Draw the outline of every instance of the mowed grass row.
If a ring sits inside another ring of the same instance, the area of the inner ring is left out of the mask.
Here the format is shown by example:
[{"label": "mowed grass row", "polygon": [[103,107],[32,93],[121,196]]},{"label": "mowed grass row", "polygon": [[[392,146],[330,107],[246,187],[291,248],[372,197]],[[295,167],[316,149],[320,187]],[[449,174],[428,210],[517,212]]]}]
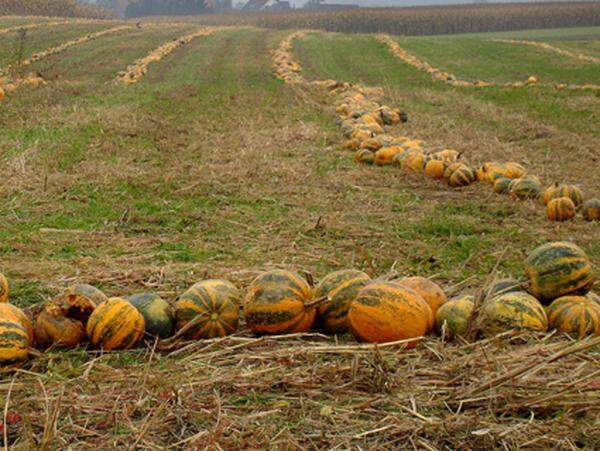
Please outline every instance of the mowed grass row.
[{"label": "mowed grass row", "polygon": [[106,23],[76,23],[70,24],[50,25],[46,27],[40,27],[26,30],[24,36],[17,30],[0,35],[0,69],[16,63],[19,57],[26,59],[36,53],[91,33],[115,27],[119,25],[117,22],[113,23],[108,22]]},{"label": "mowed grass row", "polygon": [[[333,34],[311,34],[296,43],[295,53],[300,57],[307,77],[316,79],[333,78],[385,87],[390,102],[394,102],[406,108],[410,118],[406,131],[412,136],[426,140],[429,145],[455,148],[464,151],[466,158],[475,164],[486,161],[519,161],[548,183],[562,181],[580,184],[589,194],[600,192],[600,181],[588,175],[581,161],[594,161],[595,150],[600,144],[600,135],[594,119],[600,114],[600,108],[597,96],[589,92],[564,92],[537,87],[527,89],[491,88],[472,88],[452,89],[441,83],[433,83],[427,74],[399,61],[387,50],[386,46],[370,36],[351,37]],[[511,72],[511,63],[518,66],[521,62],[506,60],[506,71]]]},{"label": "mowed grass row", "polygon": [[[537,241],[573,237],[598,259],[597,226],[578,223],[551,228],[536,207],[481,195],[479,188],[446,194],[435,185],[393,169],[376,170],[355,165],[349,155],[337,151],[339,136],[325,101],[282,85],[272,76],[269,52],[286,33],[248,29],[224,31],[196,41],[150,67],[150,73],[137,85],[126,87],[111,84],[114,74],[176,32],[139,31],[135,39],[112,36],[80,46],[52,60],[54,74],[48,87],[18,95],[1,112],[0,144],[3,156],[0,212],[6,219],[0,252],[15,283],[17,303],[33,303],[71,279],[87,280],[114,294],[152,288],[169,297],[203,275],[227,276],[246,284],[257,269],[276,263],[312,271],[318,277],[333,269],[354,266],[378,275],[392,268],[411,274],[435,275],[452,284],[472,276],[481,280],[506,250],[500,267],[518,273],[524,254]],[[495,129],[473,129],[458,109],[449,117],[438,117],[440,107],[433,97],[465,104],[457,92],[447,98],[442,90],[427,91],[421,73],[396,65],[406,73],[375,71],[424,84],[408,104],[414,135],[450,145],[467,142],[470,147],[496,143]],[[368,49],[372,41],[356,38],[356,52]],[[423,137],[418,126],[433,117],[438,118],[427,127]],[[330,53],[324,50],[317,60],[331,65]],[[339,47],[342,62],[356,57]],[[391,62],[380,47],[382,69]],[[327,73],[345,80],[349,73]],[[495,127],[507,126],[499,116]],[[355,74],[352,63],[345,69]]]}]

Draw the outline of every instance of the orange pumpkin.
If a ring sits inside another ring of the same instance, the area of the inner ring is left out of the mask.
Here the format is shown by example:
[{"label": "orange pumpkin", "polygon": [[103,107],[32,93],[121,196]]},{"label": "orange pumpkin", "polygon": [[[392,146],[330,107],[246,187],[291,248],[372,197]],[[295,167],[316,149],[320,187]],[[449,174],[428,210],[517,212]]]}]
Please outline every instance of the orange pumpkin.
[{"label": "orange pumpkin", "polygon": [[590,335],[600,335],[600,304],[587,297],[581,296],[566,296],[554,300],[547,309],[548,320],[551,328],[555,328],[559,331],[580,339]]},{"label": "orange pumpkin", "polygon": [[248,288],[244,308],[244,314],[248,325],[255,334],[280,334],[302,332],[310,330],[316,317],[316,307],[307,305],[314,299],[312,289],[302,277],[296,273],[284,270],[273,270],[264,273],[257,277]]},{"label": "orange pumpkin", "polygon": [[37,344],[43,347],[56,346],[71,348],[76,346],[83,342],[86,338],[86,333],[85,326],[78,320],[67,317],[65,312],[60,304],[55,302],[47,305],[37,317],[35,323],[35,340]]},{"label": "orange pumpkin", "polygon": [[97,306],[87,322],[86,331],[92,345],[99,347],[105,350],[130,349],[134,347],[139,343],[143,336],[145,331],[145,321],[143,315],[132,305],[127,300],[120,298],[111,298]]},{"label": "orange pumpkin", "polygon": [[576,206],[570,198],[566,197],[557,197],[549,201],[547,205],[547,216],[549,220],[563,222],[574,218],[576,213]]},{"label": "orange pumpkin", "polygon": [[34,343],[34,334],[33,327],[31,321],[29,317],[24,311],[17,307],[11,304],[7,303],[0,303],[0,321],[10,322],[18,324],[24,329],[27,334],[30,346]]},{"label": "orange pumpkin", "polygon": [[392,146],[390,147],[383,147],[375,152],[374,159],[375,164],[380,165],[388,165],[392,164],[394,156],[401,153],[405,150],[399,146]]},{"label": "orange pumpkin", "polygon": [[[425,335],[431,327],[433,315],[431,310],[423,298],[413,290],[393,282],[380,282],[370,284],[364,287],[350,304],[348,315],[348,321],[349,329],[358,340],[367,342],[380,343],[416,338]],[[418,341],[407,341],[407,347],[414,347]]]},{"label": "orange pumpkin", "polygon": [[441,179],[444,177],[444,173],[446,169],[446,162],[443,160],[431,159],[425,164],[424,173],[427,177],[437,179]]},{"label": "orange pumpkin", "polygon": [[438,309],[448,300],[446,295],[440,286],[428,279],[423,277],[410,277],[396,281],[401,285],[412,289],[416,292],[423,298],[430,308],[434,317],[436,314]]},{"label": "orange pumpkin", "polygon": [[226,336],[236,332],[238,325],[240,300],[241,296],[237,288],[230,281],[219,279],[203,280],[194,285],[181,296],[175,304],[175,317],[177,329],[181,329],[193,320],[195,325],[187,331],[186,337],[190,339],[206,339]]}]

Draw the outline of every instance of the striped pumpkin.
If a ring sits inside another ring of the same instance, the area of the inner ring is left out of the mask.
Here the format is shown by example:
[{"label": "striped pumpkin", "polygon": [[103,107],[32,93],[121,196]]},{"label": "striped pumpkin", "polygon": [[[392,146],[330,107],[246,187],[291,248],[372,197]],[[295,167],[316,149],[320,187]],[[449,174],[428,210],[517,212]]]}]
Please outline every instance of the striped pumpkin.
[{"label": "striped pumpkin", "polygon": [[138,293],[123,298],[131,303],[144,317],[145,325],[145,331],[150,335],[164,339],[171,337],[174,333],[175,326],[174,315],[174,311],[172,306],[155,293]]},{"label": "striped pumpkin", "polygon": [[401,154],[400,165],[403,170],[418,172],[422,171],[424,167],[425,163],[425,156],[424,152],[420,149],[414,148],[415,149],[410,149]]},{"label": "striped pumpkin", "polygon": [[467,186],[471,184],[476,181],[476,177],[472,169],[465,165],[463,165],[451,174],[448,180],[448,184],[452,187],[462,187]]},{"label": "striped pumpkin", "polygon": [[432,159],[425,164],[424,171],[425,176],[436,179],[443,179],[445,170],[446,170],[447,164],[444,160]]},{"label": "striped pumpkin", "polygon": [[28,334],[21,324],[15,321],[13,321],[0,317],[0,365],[12,365],[28,360],[28,349],[30,344]]},{"label": "striped pumpkin", "polygon": [[373,164],[375,160],[375,156],[373,152],[369,150],[365,149],[360,149],[355,153],[354,158],[355,162],[360,163],[369,164]]},{"label": "striped pumpkin", "polygon": [[395,282],[405,287],[407,287],[413,290],[423,298],[430,308],[434,318],[438,309],[448,300],[446,295],[440,286],[428,279],[423,277],[410,277],[395,281]]},{"label": "striped pumpkin", "polygon": [[193,321],[194,323],[184,335],[190,339],[206,339],[226,336],[235,333],[238,327],[241,298],[239,291],[230,281],[218,279],[210,279],[198,283],[194,285],[178,298],[175,304],[175,323],[177,330],[181,329]]},{"label": "striped pumpkin", "polygon": [[0,274],[0,303],[8,302],[9,296],[9,286],[7,278],[1,273]]},{"label": "striped pumpkin", "polygon": [[[413,290],[393,282],[375,282],[364,287],[350,304],[348,315],[348,321],[349,329],[356,338],[361,341],[379,343],[396,341],[420,337],[426,334],[431,325],[433,315],[427,303]],[[409,341],[406,346],[411,347],[416,346],[417,341]]]},{"label": "striped pumpkin", "polygon": [[581,189],[575,185],[563,184],[552,187],[550,193],[546,192],[544,198],[545,201],[549,202],[553,199],[564,197],[570,198],[573,202],[576,207],[580,206],[583,202],[583,193]]},{"label": "striped pumpkin", "polygon": [[371,280],[369,276],[362,271],[354,270],[341,270],[329,274],[320,282],[315,291],[315,299],[327,297],[327,301],[319,305],[317,311],[318,321],[321,328],[326,332],[330,334],[342,334],[348,332],[347,317],[350,302],[355,298],[358,292]]},{"label": "striped pumpkin", "polygon": [[558,197],[552,199],[547,205],[547,215],[548,219],[552,221],[563,222],[574,218],[576,213],[576,206],[570,198],[566,197]]},{"label": "striped pumpkin", "polygon": [[509,191],[512,197],[518,199],[522,200],[529,199],[536,199],[540,197],[542,188],[541,183],[537,180],[533,178],[519,178],[512,181],[509,187]]},{"label": "striped pumpkin", "polygon": [[144,318],[140,312],[126,300],[121,298],[113,297],[102,303],[97,307],[89,318],[86,329],[89,339],[92,345],[106,350],[130,349],[136,346],[143,337],[145,329],[145,323]]},{"label": "striped pumpkin", "polygon": [[259,275],[249,286],[245,300],[244,309],[244,314],[248,325],[255,334],[280,334],[302,332],[308,331],[313,325],[316,315],[316,307],[306,307],[313,299],[312,289],[302,277],[296,273],[284,270],[272,270]]},{"label": "striped pumpkin", "polygon": [[375,164],[382,166],[383,165],[391,165],[393,161],[394,156],[402,153],[405,150],[401,147],[397,146],[392,146],[390,147],[383,147],[378,150],[374,155],[374,160]]},{"label": "striped pumpkin", "polygon": [[505,194],[509,192],[510,190],[510,186],[512,182],[512,179],[505,177],[499,177],[494,181],[493,188],[494,192],[498,194]]},{"label": "striped pumpkin", "polygon": [[553,183],[552,185],[547,188],[544,192],[543,197],[543,201],[546,206],[552,199],[553,199],[555,194],[557,191],[559,184],[557,183]]},{"label": "striped pumpkin", "polygon": [[600,199],[594,198],[583,203],[582,208],[582,214],[583,218],[587,221],[600,221]]},{"label": "striped pumpkin", "polygon": [[447,337],[451,339],[457,336],[464,336],[467,332],[469,323],[474,307],[474,296],[467,295],[452,299],[441,305],[436,314],[436,330],[439,335]]},{"label": "striped pumpkin", "polygon": [[514,292],[501,295],[485,302],[482,306],[480,313],[481,324],[480,328],[485,336],[490,336],[510,330],[535,331],[543,332],[547,330],[548,322],[544,308],[538,300],[529,294],[522,292]]},{"label": "striped pumpkin", "polygon": [[0,303],[0,321],[4,321],[13,322],[21,325],[26,332],[28,337],[29,343],[31,346],[34,342],[34,331],[31,320],[27,314],[22,310],[18,307],[8,303]]},{"label": "striped pumpkin", "polygon": [[584,296],[566,296],[554,300],[547,309],[547,313],[550,327],[579,339],[589,335],[600,335],[600,304]]},{"label": "striped pumpkin", "polygon": [[525,272],[529,281],[529,291],[546,305],[554,299],[567,295],[582,295],[590,291],[595,279],[594,272],[589,258],[584,251],[573,243],[565,242],[552,242],[540,246],[530,253],[525,263]]}]

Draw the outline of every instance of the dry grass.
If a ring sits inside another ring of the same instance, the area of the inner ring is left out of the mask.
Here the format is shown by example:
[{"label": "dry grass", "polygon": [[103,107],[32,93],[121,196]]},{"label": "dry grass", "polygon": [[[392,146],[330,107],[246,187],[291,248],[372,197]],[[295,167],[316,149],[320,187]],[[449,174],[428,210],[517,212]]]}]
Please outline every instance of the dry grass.
[{"label": "dry grass", "polygon": [[338,448],[415,448],[420,449],[469,448],[597,448],[600,444],[597,432],[600,411],[599,362],[600,337],[578,343],[552,337],[506,337],[453,345],[427,338],[416,350],[406,351],[401,344],[374,346],[342,343],[314,334],[256,339],[240,336],[188,344],[175,350],[161,351],[150,343],[146,349],[125,354],[99,354],[81,362],[81,352],[44,354],[25,372],[6,378],[0,389],[8,400],[5,411],[22,417],[9,430],[9,436],[23,448],[43,446],[64,447],[197,448],[274,448],[297,449]]}]

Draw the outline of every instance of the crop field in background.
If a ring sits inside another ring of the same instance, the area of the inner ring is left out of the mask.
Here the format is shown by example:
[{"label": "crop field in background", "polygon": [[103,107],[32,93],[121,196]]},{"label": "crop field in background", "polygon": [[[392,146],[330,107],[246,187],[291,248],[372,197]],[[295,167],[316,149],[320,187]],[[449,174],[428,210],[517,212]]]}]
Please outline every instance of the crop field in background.
[{"label": "crop field in background", "polygon": [[[452,295],[477,292],[493,270],[522,279],[524,256],[538,244],[553,240],[574,240],[600,268],[600,223],[550,223],[534,201],[516,202],[477,187],[450,190],[397,168],[357,165],[343,148],[330,99],[319,93],[284,84],[273,76],[271,53],[291,31],[252,27],[223,27],[183,45],[150,66],[138,84],[115,83],[118,73],[163,44],[198,30],[198,22],[152,24],[144,19],[142,25],[69,48],[29,66],[47,82],[36,89],[25,86],[7,94],[0,107],[0,270],[11,279],[11,301],[24,308],[46,301],[76,281],[93,284],[112,296],[150,290],[171,301],[199,279],[224,276],[244,288],[262,270],[279,267],[309,272],[317,280],[335,269],[359,268],[373,277],[394,273],[432,277]],[[569,341],[556,336],[448,343],[430,337],[414,350],[362,348],[346,337],[333,339],[316,333],[293,337],[253,338],[244,326],[234,337],[159,352],[154,345],[119,353],[49,350],[0,381],[0,406],[21,418],[4,433],[10,443],[21,448],[103,447],[233,449],[259,447],[291,449],[336,448],[534,448],[600,448],[599,424],[598,347],[551,364],[543,360]],[[395,58],[374,35],[313,31],[293,44],[306,79],[333,79],[384,87],[384,102],[409,113],[403,133],[437,147],[459,149],[471,162],[518,161],[549,184],[555,181],[576,183],[590,196],[600,197],[600,98],[597,91],[561,91],[545,85],[528,88],[452,88]],[[534,47],[492,41],[497,38],[542,41],[561,48],[600,57],[600,27],[587,27],[446,36],[394,37],[405,49],[436,66],[466,78],[503,82],[535,76],[545,83],[600,84],[600,66]],[[0,70],[39,51],[122,22],[57,24],[0,34]],[[525,378],[501,378],[513,368],[541,366]],[[0,17],[0,29],[41,20]],[[585,370],[596,377],[576,385]],[[560,387],[564,396],[557,396],[548,380]],[[304,27],[294,20],[284,27]]]}]

